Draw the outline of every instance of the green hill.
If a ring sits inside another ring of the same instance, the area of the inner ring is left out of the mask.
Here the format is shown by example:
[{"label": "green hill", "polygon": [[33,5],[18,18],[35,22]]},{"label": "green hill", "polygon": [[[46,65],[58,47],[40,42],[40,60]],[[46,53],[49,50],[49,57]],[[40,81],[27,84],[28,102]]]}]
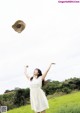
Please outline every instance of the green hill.
[{"label": "green hill", "polygon": [[[80,113],[80,92],[74,92],[76,93],[68,94],[63,96],[57,97],[52,97],[47,101],[49,101],[49,105],[50,107],[51,108],[47,109],[47,113]],[[12,110],[8,111],[8,113],[34,113],[31,109],[30,105],[25,105],[27,106],[23,106]]]}]

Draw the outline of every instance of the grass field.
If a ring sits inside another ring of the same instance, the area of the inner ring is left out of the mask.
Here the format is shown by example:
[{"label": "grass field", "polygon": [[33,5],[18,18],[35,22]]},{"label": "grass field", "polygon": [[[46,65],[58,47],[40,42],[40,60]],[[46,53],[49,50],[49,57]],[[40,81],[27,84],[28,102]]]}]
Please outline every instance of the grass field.
[{"label": "grass field", "polygon": [[[80,113],[80,92],[74,92],[76,93],[68,94],[63,96],[57,97],[52,97],[48,100],[49,102],[49,107],[51,108],[47,109],[47,113]],[[30,105],[25,105],[27,106],[23,106],[19,108],[18,108],[8,111],[8,113],[34,113],[31,109]]]}]

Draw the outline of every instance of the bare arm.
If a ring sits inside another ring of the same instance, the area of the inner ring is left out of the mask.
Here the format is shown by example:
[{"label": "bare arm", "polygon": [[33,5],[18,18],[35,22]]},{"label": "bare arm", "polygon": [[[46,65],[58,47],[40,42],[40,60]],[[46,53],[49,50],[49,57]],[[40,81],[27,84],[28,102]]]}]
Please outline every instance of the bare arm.
[{"label": "bare arm", "polygon": [[46,76],[52,65],[56,63],[51,63],[47,70],[45,72],[42,76],[42,80],[45,79]]},{"label": "bare arm", "polygon": [[28,80],[30,80],[30,76],[27,74],[27,70],[28,66],[27,67],[26,65],[25,70],[24,72]]}]

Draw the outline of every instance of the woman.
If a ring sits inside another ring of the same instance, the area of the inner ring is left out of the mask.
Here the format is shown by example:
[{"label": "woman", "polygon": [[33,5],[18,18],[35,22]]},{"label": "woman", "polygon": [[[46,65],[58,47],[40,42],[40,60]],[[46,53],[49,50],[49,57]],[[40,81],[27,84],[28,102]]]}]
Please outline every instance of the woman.
[{"label": "woman", "polygon": [[30,90],[30,98],[31,106],[32,110],[33,110],[37,113],[46,113],[46,109],[50,108],[49,107],[48,101],[46,96],[45,93],[41,88],[43,86],[44,82],[44,80],[46,76],[52,65],[52,64],[56,64],[55,63],[51,63],[49,67],[43,75],[41,71],[41,70],[37,68],[34,70],[34,73],[32,77],[30,77],[26,72],[26,68],[27,70],[28,66],[26,66],[25,73],[26,76],[29,81],[30,88],[29,86]]}]

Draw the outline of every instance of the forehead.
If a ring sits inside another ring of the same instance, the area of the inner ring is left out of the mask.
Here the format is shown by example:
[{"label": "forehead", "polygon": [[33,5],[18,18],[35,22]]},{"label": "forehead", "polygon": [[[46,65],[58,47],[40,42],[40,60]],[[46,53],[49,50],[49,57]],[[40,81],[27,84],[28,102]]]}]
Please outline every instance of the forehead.
[{"label": "forehead", "polygon": [[38,69],[36,69],[33,71],[38,71]]}]

